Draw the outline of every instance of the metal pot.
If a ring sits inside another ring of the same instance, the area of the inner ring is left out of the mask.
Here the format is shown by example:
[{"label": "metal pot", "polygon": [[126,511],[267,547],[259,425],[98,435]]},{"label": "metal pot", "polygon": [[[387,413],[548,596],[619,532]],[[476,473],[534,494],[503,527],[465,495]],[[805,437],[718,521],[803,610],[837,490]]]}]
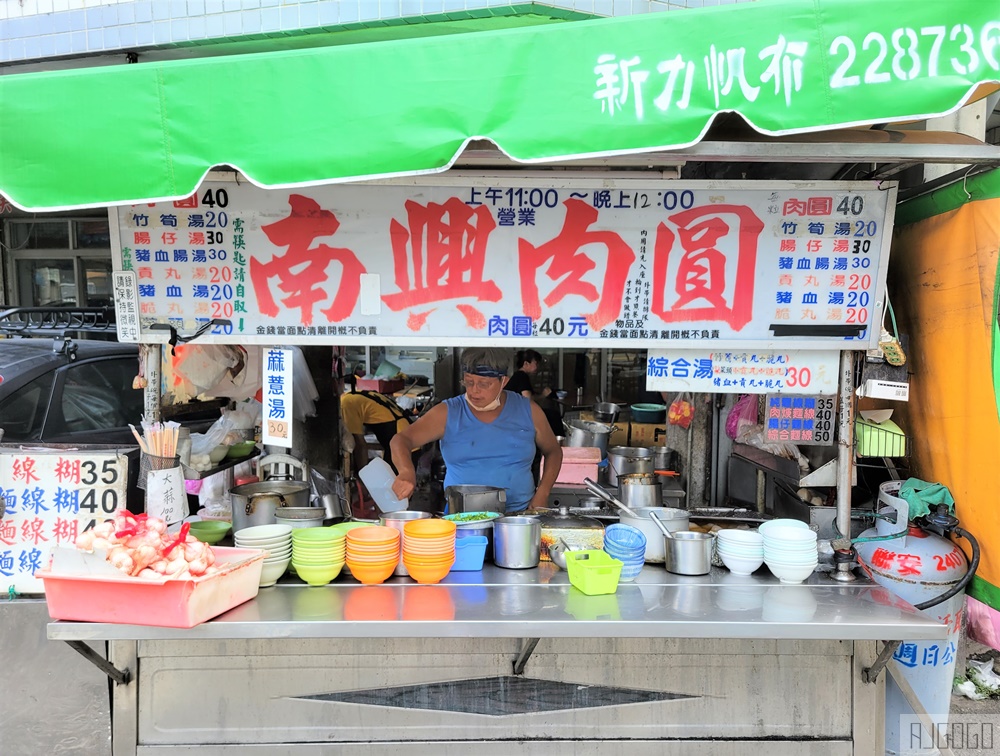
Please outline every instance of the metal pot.
[{"label": "metal pot", "polygon": [[494,561],[497,566],[509,569],[529,569],[537,566],[540,560],[541,526],[538,517],[513,516],[499,518],[493,521],[494,527]]},{"label": "metal pot", "polygon": [[686,510],[656,506],[637,510],[638,517],[631,517],[623,513],[620,517],[620,522],[638,528],[646,537],[647,543],[645,557],[646,563],[661,563],[665,562],[664,539],[660,530],[650,518],[650,512],[655,512],[659,517],[661,522],[671,531],[686,531],[690,526],[689,516]]},{"label": "metal pot", "polygon": [[621,409],[619,405],[608,402],[596,402],[593,407],[593,411],[595,420],[602,423],[614,424],[618,419]]},{"label": "metal pot", "polygon": [[607,456],[609,439],[615,427],[606,424],[583,420],[569,420],[564,422],[567,431],[565,445],[571,447],[595,447],[601,450],[602,458]]},{"label": "metal pot", "polygon": [[457,485],[445,487],[445,494],[447,501],[447,514],[454,514],[466,512],[495,512],[504,515],[506,508],[506,489],[497,487],[473,485]]},{"label": "metal pot", "polygon": [[618,486],[618,480],[619,476],[635,473],[645,473],[652,474],[654,470],[654,464],[653,453],[649,448],[616,446],[607,450],[608,464],[608,484],[612,486]]},{"label": "metal pot", "polygon": [[680,456],[679,452],[669,447],[662,446],[660,447],[651,447],[654,457],[654,465],[656,470],[663,470],[674,471],[680,473]]},{"label": "metal pot", "polygon": [[242,529],[258,525],[275,524],[274,516],[276,509],[284,507],[310,507],[310,489],[308,484],[282,481],[264,481],[235,486],[230,491],[234,533]]},{"label": "metal pot", "polygon": [[321,527],[325,518],[325,509],[318,507],[279,507],[275,512],[274,516],[276,524],[284,524],[296,529],[315,527]]},{"label": "metal pot", "polygon": [[545,561],[552,561],[549,552],[550,547],[558,543],[561,538],[570,548],[599,550],[603,548],[604,525],[599,520],[589,517],[572,514],[568,505],[562,504],[557,511],[544,514],[539,518],[541,526],[541,537],[540,560]]},{"label": "metal pot", "polygon": [[621,476],[619,480],[621,484],[619,490],[619,500],[628,507],[634,509],[656,507],[661,507],[663,503],[662,496],[662,487],[658,481],[626,483],[625,480],[634,476]]},{"label": "metal pot", "polygon": [[710,572],[712,564],[712,557],[716,542],[716,535],[686,530],[680,531],[672,531],[653,512],[650,517],[663,536],[666,570],[674,574],[687,575],[704,575]]},{"label": "metal pot", "polygon": [[[390,527],[399,531],[402,539],[403,528],[406,522],[421,519],[426,519],[431,517],[431,513],[414,510],[407,510],[385,513],[380,516],[380,525]],[[401,555],[393,574],[397,576],[408,576],[409,574],[403,563]]]}]

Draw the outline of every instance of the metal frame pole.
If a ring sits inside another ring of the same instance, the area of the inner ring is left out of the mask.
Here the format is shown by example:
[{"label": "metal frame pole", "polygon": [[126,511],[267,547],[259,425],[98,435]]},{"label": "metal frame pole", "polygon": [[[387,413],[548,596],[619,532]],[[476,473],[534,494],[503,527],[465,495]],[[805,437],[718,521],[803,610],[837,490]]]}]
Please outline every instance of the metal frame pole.
[{"label": "metal frame pole", "polygon": [[841,351],[840,370],[840,395],[838,443],[836,516],[837,528],[842,536],[849,538],[851,533],[850,524],[853,452],[854,410],[853,394],[854,386],[853,362],[854,358],[853,351]]}]

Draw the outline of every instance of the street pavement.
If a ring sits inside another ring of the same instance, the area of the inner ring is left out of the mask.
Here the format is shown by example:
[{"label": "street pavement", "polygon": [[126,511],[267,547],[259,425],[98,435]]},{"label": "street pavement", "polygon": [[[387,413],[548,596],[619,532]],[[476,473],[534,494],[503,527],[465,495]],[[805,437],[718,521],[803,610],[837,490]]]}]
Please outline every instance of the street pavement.
[{"label": "street pavement", "polygon": [[[950,716],[950,730],[953,737],[952,749],[955,756],[995,756],[1000,753],[1000,698],[991,698],[980,701],[975,701],[965,697],[953,695]],[[1000,652],[967,639],[963,636],[959,649],[960,666],[956,667],[956,677],[965,673],[965,661],[970,658],[982,660],[993,658],[995,671],[1000,675]]]}]

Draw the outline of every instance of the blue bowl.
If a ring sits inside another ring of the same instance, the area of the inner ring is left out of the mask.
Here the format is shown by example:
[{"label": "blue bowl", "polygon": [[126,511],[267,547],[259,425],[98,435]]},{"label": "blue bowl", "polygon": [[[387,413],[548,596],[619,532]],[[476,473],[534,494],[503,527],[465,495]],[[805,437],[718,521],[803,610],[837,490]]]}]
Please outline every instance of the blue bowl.
[{"label": "blue bowl", "polygon": [[627,582],[632,580],[640,574],[644,565],[641,561],[638,563],[625,563],[622,568],[621,574],[619,580]]},{"label": "blue bowl", "polygon": [[647,543],[645,535],[638,529],[632,526],[620,523],[613,523],[606,528],[604,537],[606,546],[609,542],[616,547],[620,547],[625,550],[634,550],[640,548],[645,549]]}]

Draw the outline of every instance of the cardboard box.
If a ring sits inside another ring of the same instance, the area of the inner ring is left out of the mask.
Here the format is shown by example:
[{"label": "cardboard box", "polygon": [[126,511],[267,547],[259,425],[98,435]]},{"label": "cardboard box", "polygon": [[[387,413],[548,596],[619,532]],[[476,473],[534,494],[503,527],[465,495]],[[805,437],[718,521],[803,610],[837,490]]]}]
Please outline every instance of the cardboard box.
[{"label": "cardboard box", "polygon": [[662,446],[666,444],[667,430],[665,424],[636,423],[630,423],[629,444],[627,445],[634,447],[651,447]]},{"label": "cardboard box", "polygon": [[385,394],[390,394],[403,389],[405,384],[402,379],[358,378],[356,384],[357,390],[370,390]]}]

